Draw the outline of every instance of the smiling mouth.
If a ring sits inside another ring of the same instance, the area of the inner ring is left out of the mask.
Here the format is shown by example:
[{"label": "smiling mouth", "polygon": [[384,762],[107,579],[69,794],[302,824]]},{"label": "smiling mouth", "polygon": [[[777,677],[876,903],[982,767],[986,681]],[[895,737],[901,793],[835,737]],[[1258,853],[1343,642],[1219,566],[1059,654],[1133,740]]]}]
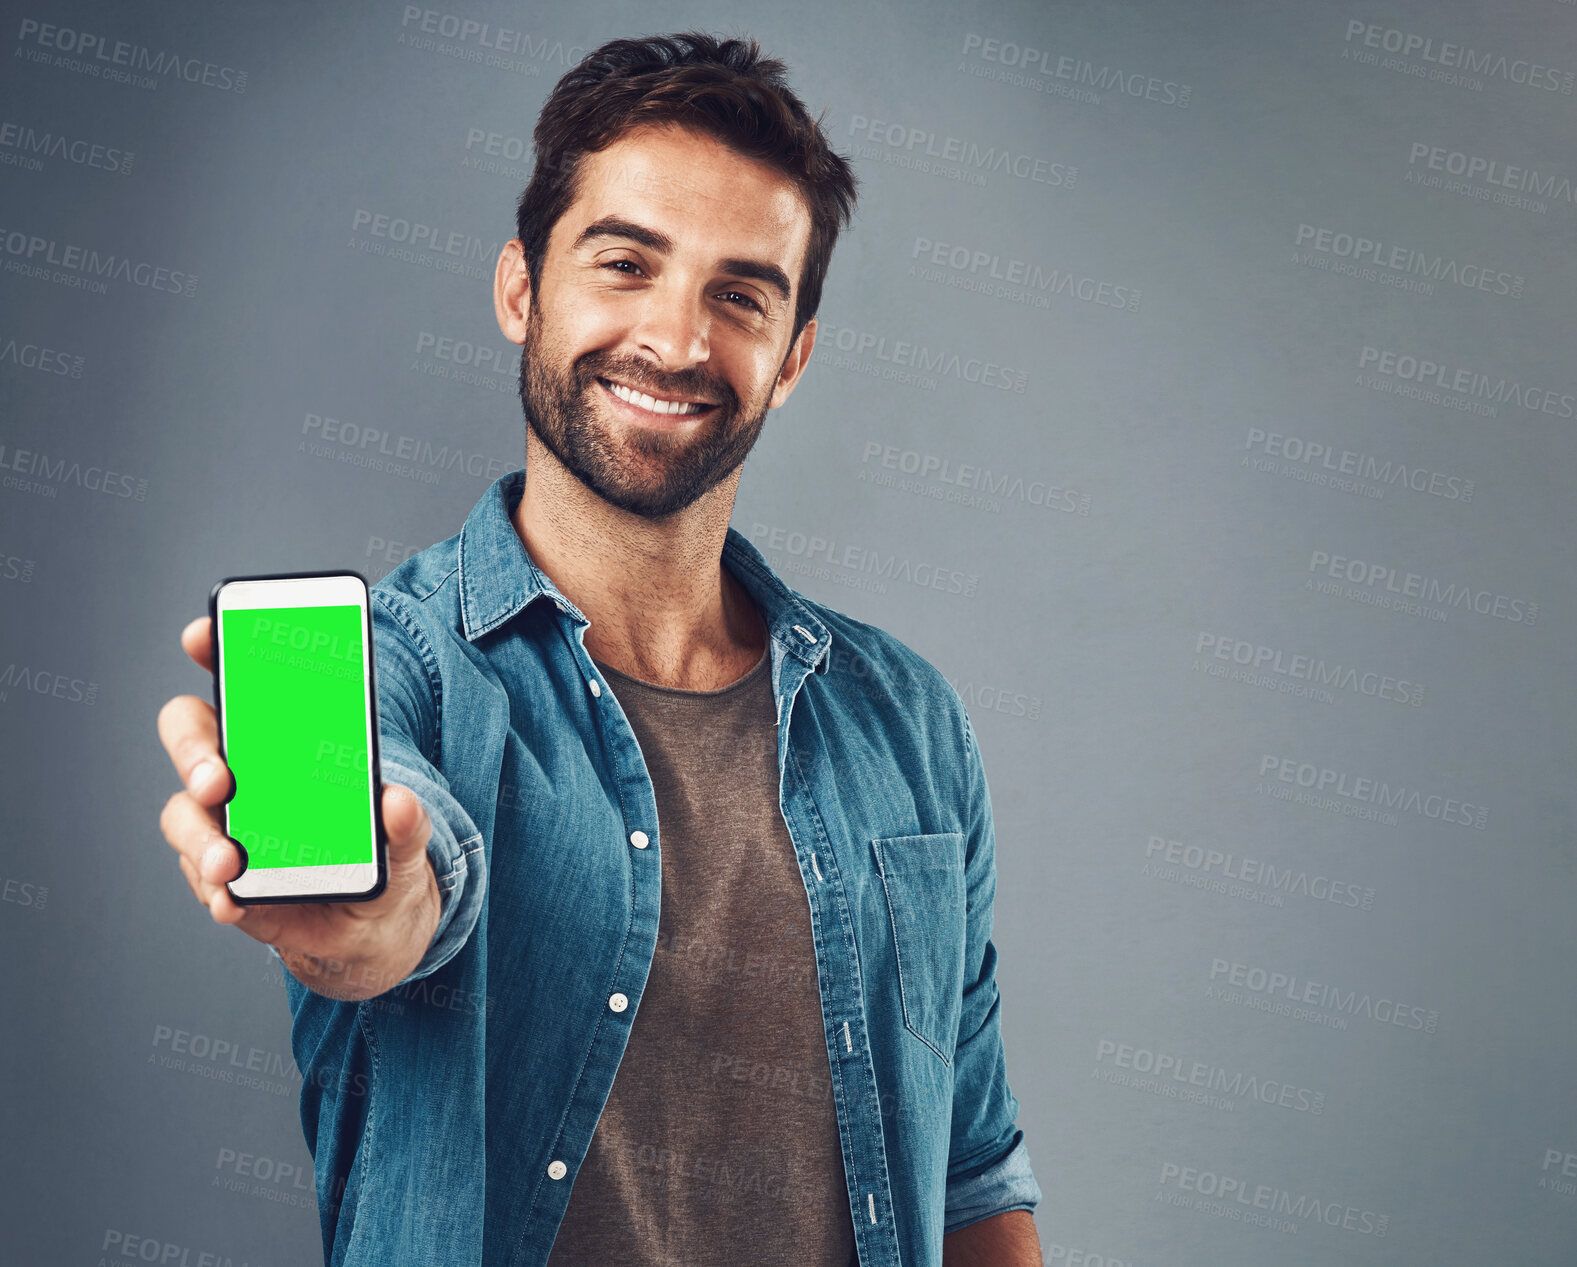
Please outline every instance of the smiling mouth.
[{"label": "smiling mouth", "polygon": [[621,383],[599,377],[598,382],[608,391],[622,401],[655,414],[675,416],[691,416],[702,413],[715,407],[712,402],[662,398],[638,391]]}]

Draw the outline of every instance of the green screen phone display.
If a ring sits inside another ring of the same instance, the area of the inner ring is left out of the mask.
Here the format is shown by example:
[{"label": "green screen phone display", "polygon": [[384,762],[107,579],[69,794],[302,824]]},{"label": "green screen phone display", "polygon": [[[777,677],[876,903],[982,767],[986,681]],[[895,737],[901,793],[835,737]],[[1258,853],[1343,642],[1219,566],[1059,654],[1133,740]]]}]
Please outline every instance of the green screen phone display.
[{"label": "green screen phone display", "polygon": [[365,682],[362,642],[365,614],[357,604],[328,606],[232,609],[221,613],[223,717],[226,758],[235,778],[235,795],[228,805],[228,833],[247,849],[248,870],[339,864],[366,864],[374,861]]}]

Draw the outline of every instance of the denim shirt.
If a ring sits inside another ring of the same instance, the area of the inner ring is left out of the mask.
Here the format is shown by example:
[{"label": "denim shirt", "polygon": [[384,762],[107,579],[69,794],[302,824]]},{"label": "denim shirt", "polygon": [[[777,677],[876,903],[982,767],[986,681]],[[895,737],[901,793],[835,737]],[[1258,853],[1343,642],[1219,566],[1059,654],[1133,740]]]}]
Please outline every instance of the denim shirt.
[{"label": "denim shirt", "polygon": [[[582,643],[588,620],[532,562],[509,517],[525,486],[523,468],[495,480],[455,535],[408,559],[372,588],[382,778],[414,790],[433,822],[428,848],[442,903],[431,946],[407,981],[368,1001],[331,1001],[286,976],[305,1136],[312,1152],[328,1264],[532,1267],[545,1263],[637,1014],[658,936],[663,843],[652,784],[631,724]],[[755,601],[769,630],[782,810],[808,895],[824,1036],[859,1262],[866,1267],[938,1267],[944,1233],[1008,1209],[1033,1209],[1040,1199],[1006,1075],[993,942],[994,842],[989,792],[971,724],[959,696],[935,668],[891,635],[791,591],[741,533],[729,528],[721,560]]]}]

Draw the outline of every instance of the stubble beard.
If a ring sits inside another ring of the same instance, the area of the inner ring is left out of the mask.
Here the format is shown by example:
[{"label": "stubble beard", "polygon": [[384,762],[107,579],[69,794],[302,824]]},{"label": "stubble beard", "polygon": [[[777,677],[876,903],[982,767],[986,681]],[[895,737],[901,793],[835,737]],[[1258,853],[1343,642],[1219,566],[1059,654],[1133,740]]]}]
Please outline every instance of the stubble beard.
[{"label": "stubble beard", "polygon": [[[764,399],[757,414],[741,422],[742,403],[727,381],[696,368],[668,374],[643,361],[598,351],[585,353],[560,373],[554,351],[542,336],[539,310],[533,301],[521,354],[519,394],[528,428],[578,480],[607,503],[647,519],[662,519],[690,506],[742,464],[763,429],[769,406]],[[684,437],[649,429],[623,428],[617,437],[600,421],[592,398],[605,390],[596,382],[600,376],[620,381],[659,397],[696,397],[718,402],[718,409],[697,434]]]}]

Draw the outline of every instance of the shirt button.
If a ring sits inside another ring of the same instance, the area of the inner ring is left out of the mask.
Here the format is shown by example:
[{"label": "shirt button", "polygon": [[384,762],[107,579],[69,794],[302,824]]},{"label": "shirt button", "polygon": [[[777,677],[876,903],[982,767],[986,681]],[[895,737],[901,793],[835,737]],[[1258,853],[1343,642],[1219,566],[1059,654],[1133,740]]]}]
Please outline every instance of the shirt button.
[{"label": "shirt button", "polygon": [[612,1010],[616,1012],[623,1012],[628,1007],[628,1000],[626,995],[621,992],[616,992],[609,997],[609,1005]]},{"label": "shirt button", "polygon": [[634,847],[643,849],[647,847],[649,843],[649,838],[643,831],[637,830],[631,833],[630,842]]},{"label": "shirt button", "polygon": [[588,681],[589,688],[594,697],[600,698],[601,692],[601,688],[599,683],[595,678]]},{"label": "shirt button", "polygon": [[547,1172],[549,1177],[555,1181],[563,1178],[567,1172],[566,1164],[563,1161],[555,1159],[548,1165]]}]

